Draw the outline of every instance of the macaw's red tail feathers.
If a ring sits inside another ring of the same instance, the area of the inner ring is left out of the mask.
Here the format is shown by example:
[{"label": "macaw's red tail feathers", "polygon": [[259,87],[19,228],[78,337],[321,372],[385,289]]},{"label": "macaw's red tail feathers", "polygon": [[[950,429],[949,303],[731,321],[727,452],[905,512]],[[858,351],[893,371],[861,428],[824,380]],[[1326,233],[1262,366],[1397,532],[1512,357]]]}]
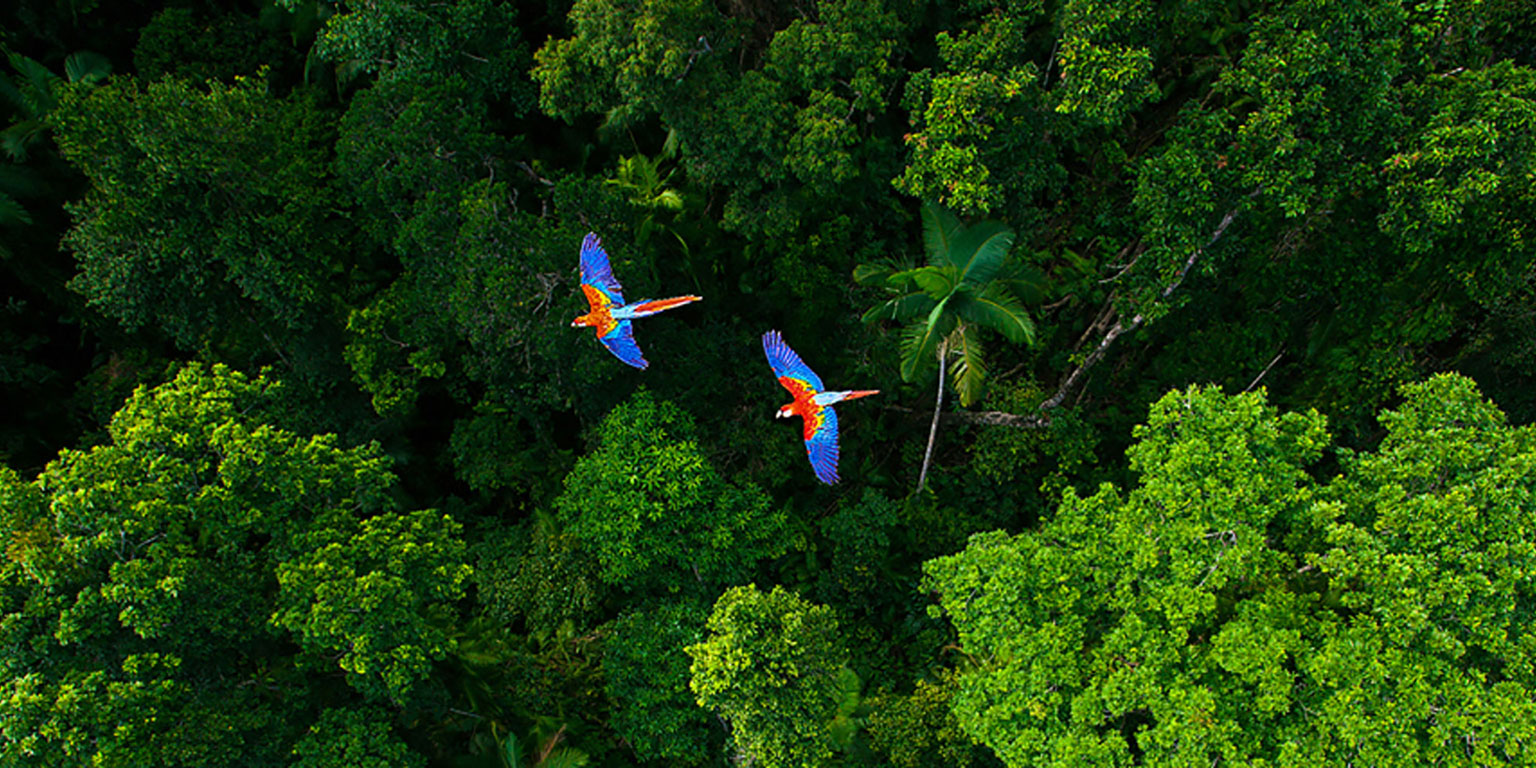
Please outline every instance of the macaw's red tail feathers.
[{"label": "macaw's red tail feathers", "polygon": [[843,398],[845,401],[873,395],[879,394],[880,390],[860,390],[858,391],[851,391]]},{"label": "macaw's red tail feathers", "polygon": [[655,314],[703,299],[701,296],[685,296],[640,302],[632,306],[633,317],[643,317]]}]

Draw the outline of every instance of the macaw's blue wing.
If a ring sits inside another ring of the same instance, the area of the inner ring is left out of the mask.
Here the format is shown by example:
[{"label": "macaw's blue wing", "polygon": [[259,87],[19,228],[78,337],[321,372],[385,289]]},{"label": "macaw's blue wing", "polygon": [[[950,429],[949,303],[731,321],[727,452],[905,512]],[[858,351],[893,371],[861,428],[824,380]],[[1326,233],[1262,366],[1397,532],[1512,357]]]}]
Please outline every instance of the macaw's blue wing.
[{"label": "macaw's blue wing", "polygon": [[581,279],[583,284],[591,285],[607,296],[613,306],[617,307],[625,305],[621,286],[612,273],[609,258],[602,246],[601,241],[594,233],[588,233],[583,241],[580,254]]},{"label": "macaw's blue wing", "polygon": [[822,381],[783,340],[778,331],[768,331],[762,338],[765,354],[777,377],[781,379],[787,377],[801,380],[809,384],[818,393],[825,389]]},{"label": "macaw's blue wing", "polygon": [[822,483],[835,484],[839,480],[837,472],[839,453],[838,424],[836,414],[831,406],[822,406],[820,410],[819,426],[813,434],[805,440],[810,462],[817,477]]},{"label": "macaw's blue wing", "polygon": [[629,365],[641,369],[647,368],[648,364],[633,337],[631,320],[620,320],[615,323],[614,328],[605,335],[598,338],[618,359]]}]

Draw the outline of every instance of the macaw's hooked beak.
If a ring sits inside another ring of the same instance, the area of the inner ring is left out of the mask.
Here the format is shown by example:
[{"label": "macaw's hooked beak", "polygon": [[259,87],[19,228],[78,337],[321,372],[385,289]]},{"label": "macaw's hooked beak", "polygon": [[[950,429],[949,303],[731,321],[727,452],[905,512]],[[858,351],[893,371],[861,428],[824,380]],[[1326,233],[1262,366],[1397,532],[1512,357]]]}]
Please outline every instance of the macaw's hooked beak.
[{"label": "macaw's hooked beak", "polygon": [[583,327],[580,316],[571,322],[571,327]]},{"label": "macaw's hooked beak", "polygon": [[775,417],[777,419],[787,418],[792,415],[788,412],[788,408],[781,408],[776,412]]}]

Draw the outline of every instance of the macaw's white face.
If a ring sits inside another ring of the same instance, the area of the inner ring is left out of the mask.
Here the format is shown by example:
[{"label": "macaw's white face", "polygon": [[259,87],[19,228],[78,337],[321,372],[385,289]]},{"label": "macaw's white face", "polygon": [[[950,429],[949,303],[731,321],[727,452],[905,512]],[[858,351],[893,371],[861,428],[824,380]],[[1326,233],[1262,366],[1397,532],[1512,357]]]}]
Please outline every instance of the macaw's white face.
[{"label": "macaw's white face", "polygon": [[776,418],[790,418],[793,414],[791,410],[791,406],[786,405],[779,409],[776,414]]}]

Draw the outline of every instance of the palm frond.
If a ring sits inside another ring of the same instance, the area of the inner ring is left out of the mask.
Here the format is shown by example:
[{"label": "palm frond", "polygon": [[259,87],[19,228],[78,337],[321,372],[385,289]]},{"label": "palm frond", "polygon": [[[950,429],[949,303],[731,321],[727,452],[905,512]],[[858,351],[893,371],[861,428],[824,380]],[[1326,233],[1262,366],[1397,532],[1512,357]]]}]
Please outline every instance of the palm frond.
[{"label": "palm frond", "polygon": [[589,764],[590,758],[586,752],[572,747],[559,747],[552,752],[543,760],[539,764],[538,768],[581,768]]},{"label": "palm frond", "polygon": [[41,141],[47,130],[46,122],[38,118],[27,118],[14,123],[0,132],[0,146],[9,158],[18,163],[25,162],[29,156],[29,149]]},{"label": "palm frond", "polygon": [[27,225],[32,223],[32,219],[26,209],[18,201],[6,194],[0,191],[0,227],[7,227],[19,225]]},{"label": "palm frond", "polygon": [[889,277],[898,271],[889,264],[877,262],[875,263],[867,263],[856,266],[853,272],[853,278],[856,284],[867,287],[884,287]]},{"label": "palm frond", "polygon": [[11,66],[22,78],[15,86],[19,101],[17,106],[23,110],[28,117],[39,117],[50,112],[56,103],[53,86],[62,79],[37,61],[13,52],[7,55]]},{"label": "palm frond", "polygon": [[963,227],[958,217],[946,208],[934,202],[928,202],[923,205],[921,212],[924,244],[929,264],[935,266],[958,266],[953,259],[952,244],[956,235]]},{"label": "palm frond", "polygon": [[903,380],[910,382],[915,380],[920,372],[924,371],[930,363],[935,362],[940,342],[953,331],[957,323],[954,315],[944,311],[946,301],[941,301],[936,303],[926,320],[915,323],[906,331],[903,346],[901,369]]},{"label": "palm frond", "polygon": [[515,734],[509,732],[501,745],[500,758],[504,768],[522,768],[523,764],[522,757],[522,748]]},{"label": "palm frond", "polygon": [[1016,260],[1008,260],[1003,269],[993,280],[993,285],[1003,287],[1023,302],[1031,305],[1043,303],[1047,300],[1048,283],[1045,274],[1039,269],[1033,266],[1021,264]]},{"label": "palm frond", "polygon": [[926,316],[930,313],[937,302],[925,293],[913,293],[891,299],[866,311],[862,318],[863,322],[872,324],[884,320],[891,320],[903,322]]},{"label": "palm frond", "polygon": [[984,221],[965,229],[957,235],[952,245],[959,272],[959,281],[971,285],[985,285],[1001,271],[1014,242],[1015,234],[1012,229],[998,221]]},{"label": "palm frond", "polygon": [[104,79],[110,75],[111,67],[109,60],[103,55],[90,51],[78,51],[65,59],[65,71],[67,79],[71,82],[82,82],[88,84],[93,84]]},{"label": "palm frond", "polygon": [[904,274],[910,274],[910,280],[928,295],[938,300],[949,295],[956,289],[955,269],[925,266]]},{"label": "palm frond", "polygon": [[1032,343],[1035,337],[1035,325],[1022,305],[1011,292],[999,285],[992,285],[979,294],[961,293],[951,305],[952,310],[967,322],[996,330],[1014,343]]},{"label": "palm frond", "polygon": [[968,407],[984,395],[987,370],[983,355],[983,348],[978,327],[971,325],[961,325],[951,336],[950,349],[956,353],[950,363],[949,371],[962,405]]}]

